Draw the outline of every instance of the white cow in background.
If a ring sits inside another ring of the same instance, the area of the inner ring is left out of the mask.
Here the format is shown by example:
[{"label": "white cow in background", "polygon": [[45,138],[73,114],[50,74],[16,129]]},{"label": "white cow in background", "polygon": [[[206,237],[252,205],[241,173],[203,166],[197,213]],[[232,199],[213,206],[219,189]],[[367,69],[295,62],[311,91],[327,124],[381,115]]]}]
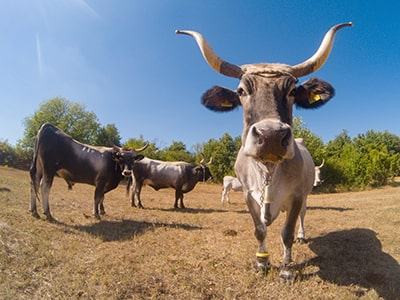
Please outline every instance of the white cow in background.
[{"label": "white cow in background", "polygon": [[315,177],[313,187],[314,185],[314,187],[322,184],[323,183],[323,179],[322,181],[320,176],[321,170],[319,170],[323,167],[324,163],[324,159],[323,158],[322,164],[319,166],[315,166]]},{"label": "white cow in background", "polygon": [[221,203],[224,203],[225,197],[230,205],[229,191],[232,189],[234,191],[242,191],[242,185],[239,180],[235,177],[231,176],[225,176],[223,179],[223,187]]}]

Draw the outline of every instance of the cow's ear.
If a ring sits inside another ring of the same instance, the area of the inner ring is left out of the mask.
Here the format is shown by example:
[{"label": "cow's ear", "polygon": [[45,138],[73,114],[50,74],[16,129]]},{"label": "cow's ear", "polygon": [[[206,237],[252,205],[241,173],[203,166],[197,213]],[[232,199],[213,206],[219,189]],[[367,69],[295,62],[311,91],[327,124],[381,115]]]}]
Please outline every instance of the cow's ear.
[{"label": "cow's ear", "polygon": [[201,173],[202,169],[202,167],[200,166],[196,166],[194,169],[195,172],[197,173]]},{"label": "cow's ear", "polygon": [[329,101],[333,97],[335,93],[334,88],[327,82],[321,80],[317,78],[311,78],[295,89],[295,102],[297,107],[309,109],[317,108],[323,105]]},{"label": "cow's ear", "polygon": [[140,155],[142,154],[138,155],[135,157],[135,161],[138,161],[143,159],[144,157],[144,155]]},{"label": "cow's ear", "polygon": [[111,152],[111,158],[115,161],[119,161],[120,155],[121,155],[120,151],[117,151],[113,149]]},{"label": "cow's ear", "polygon": [[236,92],[229,89],[217,86],[215,86],[210,89],[204,93],[201,99],[203,105],[209,109],[218,112],[225,112],[230,111],[236,108],[240,104],[240,100],[238,95]]}]

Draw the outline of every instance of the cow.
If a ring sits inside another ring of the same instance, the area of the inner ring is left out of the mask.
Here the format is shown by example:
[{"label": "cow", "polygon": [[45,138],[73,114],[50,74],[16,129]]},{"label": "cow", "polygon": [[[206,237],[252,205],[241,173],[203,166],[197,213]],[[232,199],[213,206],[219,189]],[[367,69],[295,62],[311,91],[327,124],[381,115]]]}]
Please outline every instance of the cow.
[{"label": "cow", "polygon": [[105,193],[117,187],[122,178],[131,176],[132,170],[132,166],[134,162],[143,159],[143,155],[137,154],[146,149],[147,145],[139,149],[126,149],[115,146],[111,147],[101,147],[84,144],[77,141],[60,129],[49,123],[44,123],[38,131],[35,140],[33,161],[30,170],[31,188],[30,211],[33,216],[39,218],[36,205],[36,199],[39,199],[39,187],[41,187],[41,196],[44,213],[49,221],[54,220],[51,214],[49,204],[49,195],[55,174],[65,179],[70,189],[74,183],[85,183],[95,186],[94,201],[94,215],[99,220],[99,206],[101,215],[105,213],[103,202]]},{"label": "cow", "polygon": [[315,187],[320,185],[324,182],[323,181],[321,178],[321,169],[323,166],[325,161],[324,158],[321,164],[322,165],[316,166],[315,167],[315,177],[313,186]]},{"label": "cow", "polygon": [[148,185],[157,190],[165,188],[175,188],[175,197],[174,208],[178,208],[178,200],[180,200],[180,208],[185,208],[183,200],[184,195],[183,194],[191,191],[197,183],[202,181],[204,182],[212,178],[208,165],[212,162],[204,163],[204,158],[198,165],[180,161],[176,162],[168,162],[146,158],[135,163],[133,167],[132,181],[128,182],[127,191],[129,191],[130,185],[132,185],[131,200],[131,205],[136,208],[135,197],[137,198],[138,206],[139,208],[143,208],[141,201],[140,195],[143,185]]},{"label": "cow", "polygon": [[239,180],[235,177],[231,176],[224,176],[223,181],[223,189],[222,194],[221,203],[224,203],[225,198],[230,205],[229,191],[232,189],[234,191],[242,191],[242,185]]},{"label": "cow", "polygon": [[312,78],[297,87],[298,78],[308,75],[318,70],[326,61],[333,46],[333,42],[338,30],[348,26],[352,26],[352,22],[336,25],[329,29],[315,54],[303,62],[293,66],[279,63],[259,63],[239,66],[228,62],[218,57],[201,33],[188,30],[176,30],[177,34],[189,35],[196,41],[207,63],[217,72],[227,76],[239,79],[239,84],[236,90],[215,86],[204,93],[202,97],[202,104],[213,111],[222,112],[230,111],[242,105],[243,121],[242,143],[234,166],[238,179],[242,183],[244,196],[255,226],[255,236],[258,242],[258,250],[256,254],[256,268],[265,272],[270,269],[270,260],[267,248],[267,228],[277,217],[280,211],[286,211],[286,216],[281,235],[284,250],[282,264],[280,268],[280,277],[287,281],[293,277],[292,249],[296,222],[300,212],[305,211],[306,198],[313,186],[314,174],[314,163],[306,147],[293,138],[293,106],[309,109],[314,109],[323,105],[334,96],[334,89],[330,84],[317,78]]}]

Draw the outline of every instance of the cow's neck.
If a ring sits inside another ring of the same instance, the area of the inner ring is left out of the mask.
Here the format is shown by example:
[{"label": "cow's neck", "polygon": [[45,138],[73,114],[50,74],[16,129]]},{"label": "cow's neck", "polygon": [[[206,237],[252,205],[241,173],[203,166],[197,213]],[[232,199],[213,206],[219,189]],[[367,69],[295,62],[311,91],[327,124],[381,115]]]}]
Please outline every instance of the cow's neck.
[{"label": "cow's neck", "polygon": [[[276,163],[262,163],[257,161],[256,163],[259,171],[262,177],[262,191],[264,191],[266,187],[270,185],[277,165]],[[264,196],[262,196],[260,200],[260,203],[262,203],[264,199]]]}]

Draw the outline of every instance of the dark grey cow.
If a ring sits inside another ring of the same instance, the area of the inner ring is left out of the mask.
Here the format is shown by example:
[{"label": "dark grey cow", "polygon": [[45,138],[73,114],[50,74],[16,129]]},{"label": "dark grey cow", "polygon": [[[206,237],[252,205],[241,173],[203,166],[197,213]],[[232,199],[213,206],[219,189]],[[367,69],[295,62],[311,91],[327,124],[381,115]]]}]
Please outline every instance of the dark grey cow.
[{"label": "dark grey cow", "polygon": [[49,195],[55,174],[65,179],[70,187],[75,183],[85,183],[95,186],[94,201],[94,213],[96,218],[99,218],[99,206],[101,215],[105,213],[103,202],[105,193],[117,187],[123,177],[130,177],[132,173],[132,167],[135,161],[142,159],[143,155],[137,154],[145,149],[147,145],[140,149],[126,149],[115,146],[111,148],[107,147],[97,147],[84,144],[77,141],[52,124],[44,123],[36,135],[33,161],[30,169],[31,187],[31,195],[30,210],[33,216],[38,217],[36,202],[38,195],[40,186],[44,212],[49,220],[53,219],[50,212],[49,203]]},{"label": "dark grey cow", "polygon": [[[212,178],[212,176],[208,167],[211,162],[205,164],[202,159],[199,165],[187,163],[188,162],[168,162],[144,158],[143,160],[136,162],[133,168],[131,202],[132,206],[136,206],[135,201],[135,195],[137,199],[139,208],[143,208],[140,197],[142,187],[147,184],[157,190],[165,188],[175,188],[175,200],[174,207],[178,209],[178,201],[180,198],[180,208],[184,208],[183,198],[183,194],[191,191],[197,183],[202,181],[204,182]],[[130,184],[128,184],[127,189],[128,191]]]},{"label": "dark grey cow", "polygon": [[235,164],[235,171],[243,187],[244,196],[255,225],[255,235],[259,243],[256,255],[256,267],[267,271],[270,267],[269,255],[267,249],[267,228],[275,219],[281,211],[286,211],[285,223],[281,234],[284,250],[281,277],[287,279],[292,276],[292,247],[296,222],[301,211],[305,213],[306,197],[313,187],[314,175],[314,163],[303,143],[294,139],[292,129],[292,113],[293,105],[307,109],[315,109],[326,103],[334,94],[334,88],[328,83],[316,78],[311,79],[296,87],[299,77],[308,75],[319,69],[326,61],[332,48],[335,35],[340,28],[352,26],[352,22],[334,26],[328,31],[316,53],[310,58],[296,66],[263,63],[238,66],[223,60],[215,54],[208,43],[200,33],[192,31],[176,31],[191,36],[195,39],[207,63],[218,73],[241,80],[236,90],[219,87],[213,87],[202,96],[202,103],[209,109],[220,112],[229,111],[242,106],[244,123],[242,138],[242,145]]}]

